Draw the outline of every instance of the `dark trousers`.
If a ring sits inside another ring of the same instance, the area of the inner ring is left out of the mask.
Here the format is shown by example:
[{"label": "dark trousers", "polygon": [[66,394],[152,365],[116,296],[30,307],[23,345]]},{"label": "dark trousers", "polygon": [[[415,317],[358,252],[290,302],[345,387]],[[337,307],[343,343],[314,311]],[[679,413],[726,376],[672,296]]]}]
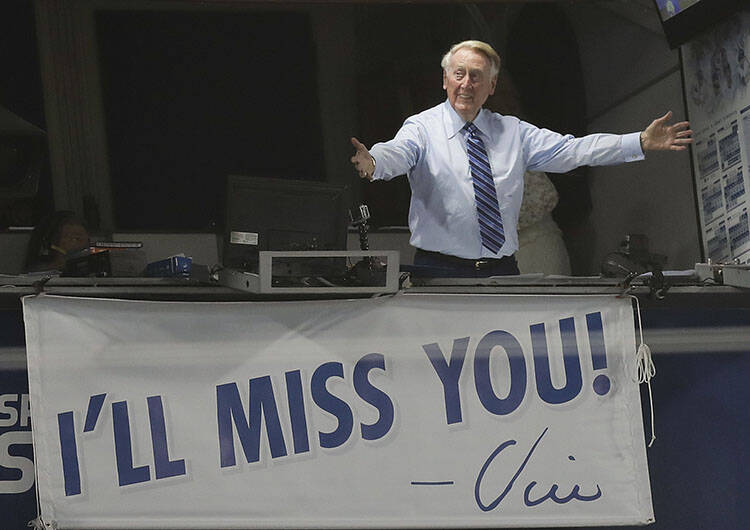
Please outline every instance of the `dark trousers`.
[{"label": "dark trousers", "polygon": [[415,274],[432,277],[455,277],[459,278],[520,275],[515,256],[506,256],[499,258],[466,259],[430,251],[417,249],[414,258]]}]

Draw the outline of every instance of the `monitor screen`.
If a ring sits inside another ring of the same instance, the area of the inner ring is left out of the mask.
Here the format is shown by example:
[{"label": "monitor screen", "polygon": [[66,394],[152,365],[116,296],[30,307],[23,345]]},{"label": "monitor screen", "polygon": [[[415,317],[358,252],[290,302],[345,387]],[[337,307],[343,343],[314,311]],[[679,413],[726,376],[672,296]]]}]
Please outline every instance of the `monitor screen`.
[{"label": "monitor screen", "polygon": [[10,134],[0,133],[0,198],[25,198],[34,196],[37,191],[41,167],[44,154],[44,137],[40,135],[26,134]]},{"label": "monitor screen", "polygon": [[231,175],[227,182],[225,238],[223,261],[224,266],[249,271],[257,270],[258,252],[271,250],[282,251],[311,250],[346,250],[350,203],[349,188],[344,186],[297,180]]},{"label": "monitor screen", "polygon": [[702,32],[738,10],[746,4],[746,0],[653,0],[658,11],[666,37],[670,47],[674,48],[692,39]]},{"label": "monitor screen", "polygon": [[677,14],[685,10],[695,4],[699,3],[702,0],[656,0],[661,20],[663,21],[673,17]]}]

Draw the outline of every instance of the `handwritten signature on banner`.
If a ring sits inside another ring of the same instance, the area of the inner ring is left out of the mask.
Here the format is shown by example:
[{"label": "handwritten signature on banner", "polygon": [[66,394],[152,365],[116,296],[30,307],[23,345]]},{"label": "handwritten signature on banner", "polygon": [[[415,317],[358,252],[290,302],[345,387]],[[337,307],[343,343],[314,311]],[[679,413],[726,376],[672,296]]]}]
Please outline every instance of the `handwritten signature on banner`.
[{"label": "handwritten signature on banner", "polygon": [[[491,511],[498,507],[510,492],[521,475],[541,441],[548,431],[548,426],[536,440],[520,465],[500,495],[487,505],[480,499],[480,490],[484,477],[493,461],[507,448],[516,444],[516,440],[511,439],[502,443],[492,452],[483,465],[476,479],[474,490],[474,495],[477,506],[483,511]],[[557,504],[564,504],[574,500],[589,502],[599,499],[602,495],[602,491],[599,485],[596,486],[596,492],[591,495],[584,495],[580,493],[580,486],[576,484],[568,495],[561,497],[556,496],[560,485],[552,484],[547,493],[535,499],[531,499],[532,491],[538,482],[531,480],[524,490],[524,504],[529,507],[537,506],[550,499]],[[574,456],[568,456],[569,459],[574,460]]]},{"label": "handwritten signature on banner", "polygon": [[[281,413],[276,401],[280,392],[270,375],[250,378],[246,387],[230,381],[216,386],[216,407],[218,431],[219,467],[224,468],[236,466],[235,439],[239,441],[246,463],[259,462],[263,453],[260,440],[265,439],[272,459],[309,452],[312,442],[325,449],[340,447],[355,434],[355,420],[352,404],[327,390],[328,380],[347,380],[342,362],[331,361],[320,364],[304,385],[301,369],[286,371],[284,375],[287,418]],[[517,410],[527,396],[527,359],[517,338],[507,331],[495,330],[484,335],[478,342],[473,357],[474,388],[484,409],[491,414],[503,417]],[[186,458],[172,458],[167,441],[167,428],[162,395],[146,398],[153,453],[153,465],[134,466],[128,401],[111,402],[113,433],[118,482],[120,487],[187,474]],[[552,405],[568,403],[581,394],[583,387],[581,360],[574,316],[559,321],[566,384],[558,388],[552,384],[548,342],[544,323],[529,325],[536,392],[543,402]],[[369,353],[354,364],[350,383],[356,396],[377,411],[377,421],[359,424],[358,435],[364,440],[374,441],[384,437],[393,429],[395,409],[392,397],[368,379],[372,370],[387,372],[386,357],[380,353]],[[76,424],[74,410],[59,412],[57,417],[65,496],[77,496],[83,492],[78,446],[85,438],[83,434],[96,430],[107,394],[97,394],[90,397],[83,428]],[[442,387],[446,425],[463,422],[459,381],[466,362],[470,337],[454,338],[450,354],[446,356],[437,343],[423,344],[423,349]],[[548,426],[538,437],[499,495],[487,504],[480,496],[481,486],[491,473],[492,462],[505,460],[508,448],[518,443],[514,438],[504,441],[490,454],[479,471],[474,487],[475,502],[481,511],[495,510],[514,488],[548,431]],[[607,360],[601,312],[585,314],[592,369],[599,374],[592,378],[594,394],[603,397],[611,391],[612,384],[606,372]],[[524,489],[524,506],[533,507],[549,501],[558,504],[595,501],[604,495],[598,483],[589,493],[582,493],[580,485],[574,485],[569,493],[560,494],[558,484],[553,484],[541,495],[539,483],[531,479]],[[504,352],[508,359],[510,389],[506,397],[499,397],[494,390],[490,359],[492,351]],[[329,432],[313,432],[308,422],[308,402],[336,418],[336,428]]]}]

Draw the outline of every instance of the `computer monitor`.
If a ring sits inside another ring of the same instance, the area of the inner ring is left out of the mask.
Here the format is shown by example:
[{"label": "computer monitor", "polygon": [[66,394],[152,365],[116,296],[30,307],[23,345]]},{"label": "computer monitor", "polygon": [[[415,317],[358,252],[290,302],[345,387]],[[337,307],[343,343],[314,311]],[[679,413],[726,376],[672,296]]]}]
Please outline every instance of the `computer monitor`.
[{"label": "computer monitor", "polygon": [[658,11],[666,37],[670,47],[674,48],[690,40],[709,27],[737,11],[746,4],[746,0],[653,0]]},{"label": "computer monitor", "polygon": [[46,154],[46,139],[45,134],[42,130],[0,105],[0,203],[34,197],[37,193],[39,184],[41,167]]},{"label": "computer monitor", "polygon": [[226,213],[224,252],[222,261],[224,266],[249,271],[257,271],[258,251],[333,250],[346,250],[347,232],[349,221],[348,210],[351,201],[349,187],[317,182],[276,178],[230,175],[227,180]]},{"label": "computer monitor", "polygon": [[0,132],[0,199],[17,199],[33,197],[37,193],[41,167],[45,152],[44,136],[32,134],[9,134]]}]

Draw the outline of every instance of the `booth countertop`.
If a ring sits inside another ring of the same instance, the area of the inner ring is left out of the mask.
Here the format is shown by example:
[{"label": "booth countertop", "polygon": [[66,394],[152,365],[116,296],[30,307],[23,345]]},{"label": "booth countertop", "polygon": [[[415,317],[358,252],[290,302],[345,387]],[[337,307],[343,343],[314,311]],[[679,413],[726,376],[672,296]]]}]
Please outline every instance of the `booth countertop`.
[{"label": "booth countertop", "polygon": [[[534,295],[609,294],[632,294],[648,305],[658,307],[679,307],[685,304],[720,308],[741,307],[750,308],[750,289],[702,283],[686,277],[668,278],[669,288],[662,298],[653,295],[646,283],[637,279],[625,290],[618,279],[595,277],[553,277],[538,275],[525,275],[515,277],[428,279],[407,280],[403,286],[403,293],[494,294]],[[356,295],[336,293],[333,289],[330,294],[307,294],[302,290],[296,294],[261,294],[232,289],[215,282],[207,282],[186,278],[79,278],[34,276],[30,275],[12,276],[0,276],[0,308],[16,308],[21,297],[42,292],[55,295],[154,300],[213,301],[253,301],[367,297],[374,296],[367,294]]]}]

